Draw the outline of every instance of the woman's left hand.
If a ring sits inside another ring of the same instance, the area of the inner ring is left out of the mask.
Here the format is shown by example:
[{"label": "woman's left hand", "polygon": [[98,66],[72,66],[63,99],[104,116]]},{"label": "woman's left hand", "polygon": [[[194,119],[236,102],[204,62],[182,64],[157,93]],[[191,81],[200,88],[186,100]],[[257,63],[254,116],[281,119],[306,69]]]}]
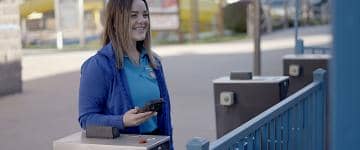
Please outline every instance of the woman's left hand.
[{"label": "woman's left hand", "polygon": [[140,108],[134,108],[136,109],[132,109],[126,112],[123,117],[123,122],[125,127],[132,127],[137,126],[141,124],[147,120],[157,114],[156,113],[151,111],[142,113],[138,113],[138,109]]}]

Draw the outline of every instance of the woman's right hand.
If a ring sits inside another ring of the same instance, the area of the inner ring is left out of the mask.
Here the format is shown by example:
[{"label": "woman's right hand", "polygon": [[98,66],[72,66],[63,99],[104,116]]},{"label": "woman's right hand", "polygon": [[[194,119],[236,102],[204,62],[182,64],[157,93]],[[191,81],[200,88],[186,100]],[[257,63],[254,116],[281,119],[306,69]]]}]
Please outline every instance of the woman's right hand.
[{"label": "woman's right hand", "polygon": [[132,127],[137,126],[141,124],[147,120],[155,115],[156,115],[156,113],[151,111],[142,113],[138,113],[138,109],[137,107],[134,109],[132,109],[126,112],[123,117],[123,122],[125,127]]}]

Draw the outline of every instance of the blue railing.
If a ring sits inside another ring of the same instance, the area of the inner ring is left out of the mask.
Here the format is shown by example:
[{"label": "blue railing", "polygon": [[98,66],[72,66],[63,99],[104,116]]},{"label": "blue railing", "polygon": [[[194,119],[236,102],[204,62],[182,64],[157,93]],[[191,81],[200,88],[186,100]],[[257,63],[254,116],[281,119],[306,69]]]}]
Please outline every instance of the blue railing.
[{"label": "blue railing", "polygon": [[313,47],[308,46],[304,46],[304,43],[302,39],[298,39],[296,40],[295,49],[295,54],[302,54],[306,53],[315,54],[329,54],[331,50],[331,48],[321,47],[311,46]]},{"label": "blue railing", "polygon": [[324,83],[326,71],[322,69],[317,69],[313,74],[314,78],[313,82],[297,92],[260,114],[254,118],[215,141],[210,143],[205,138],[198,137],[191,139],[187,144],[187,150],[233,150],[275,150],[279,149],[286,150],[323,150],[325,145],[325,115],[326,83]]}]

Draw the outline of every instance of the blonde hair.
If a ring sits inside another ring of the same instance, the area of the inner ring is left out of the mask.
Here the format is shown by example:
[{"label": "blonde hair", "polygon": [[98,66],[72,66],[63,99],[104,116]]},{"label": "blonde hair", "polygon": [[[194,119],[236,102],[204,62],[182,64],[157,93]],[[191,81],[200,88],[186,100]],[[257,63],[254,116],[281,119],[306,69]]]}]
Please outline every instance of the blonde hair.
[{"label": "blonde hair", "polygon": [[[105,16],[105,25],[102,44],[104,46],[111,42],[114,51],[117,69],[123,69],[123,60],[125,49],[130,49],[132,44],[131,37],[130,19],[130,15],[132,4],[134,0],[109,0],[106,6]],[[145,39],[142,41],[137,41],[136,47],[139,51],[141,47],[144,47],[149,57],[149,63],[152,68],[156,68],[157,66],[154,56],[151,50],[151,45],[150,22],[150,16],[149,19],[149,30],[147,31]],[[142,0],[145,4],[147,11],[150,11],[146,0]]]}]

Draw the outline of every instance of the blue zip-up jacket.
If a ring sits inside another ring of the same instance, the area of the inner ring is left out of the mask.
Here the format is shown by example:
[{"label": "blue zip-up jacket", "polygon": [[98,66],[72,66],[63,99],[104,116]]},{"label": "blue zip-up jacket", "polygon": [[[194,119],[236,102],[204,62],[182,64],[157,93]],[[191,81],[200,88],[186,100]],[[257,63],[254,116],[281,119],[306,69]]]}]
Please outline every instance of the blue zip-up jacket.
[{"label": "blue zip-up jacket", "polygon": [[[134,108],[130,94],[126,76],[124,69],[116,69],[115,55],[111,43],[109,43],[94,55],[84,62],[81,68],[81,72],[79,96],[79,122],[81,127],[85,129],[87,125],[97,125],[117,127],[121,133],[139,134],[139,127],[129,127],[125,128],[123,122],[123,115],[129,110]],[[172,146],[172,129],[170,113],[170,103],[168,91],[166,85],[163,71],[161,63],[159,59],[155,58],[158,65],[154,70],[159,87],[160,95],[165,101],[162,113],[157,115],[157,125],[161,135],[167,135],[171,137],[171,148]]]}]

